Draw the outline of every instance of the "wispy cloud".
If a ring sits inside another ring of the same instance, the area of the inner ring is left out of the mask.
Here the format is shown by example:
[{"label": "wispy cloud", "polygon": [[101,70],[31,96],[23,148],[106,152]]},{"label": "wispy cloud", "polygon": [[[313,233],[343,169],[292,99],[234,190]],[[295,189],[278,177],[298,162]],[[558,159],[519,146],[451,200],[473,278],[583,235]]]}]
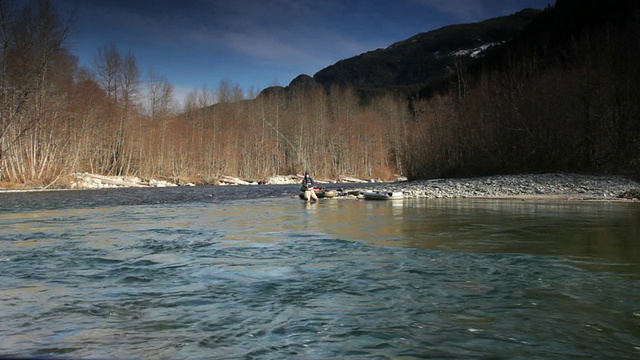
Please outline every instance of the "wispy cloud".
[{"label": "wispy cloud", "polygon": [[439,12],[453,16],[456,19],[461,22],[465,22],[482,20],[488,17],[488,12],[486,8],[485,1],[475,0],[408,0],[408,1]]},{"label": "wispy cloud", "polygon": [[460,23],[481,21],[496,16],[512,14],[528,6],[531,6],[542,9],[556,0],[529,0],[525,1],[521,0],[405,0],[409,3],[419,5],[427,9],[434,10],[438,12],[452,16],[455,21]]},{"label": "wispy cloud", "polygon": [[336,56],[342,57],[354,55],[369,50],[374,46],[383,46],[369,40],[361,41],[351,38],[330,26],[326,18],[336,17],[342,5],[336,1],[306,1],[280,0],[267,2],[256,0],[236,2],[216,0],[212,1],[204,1],[208,6],[202,10],[208,12],[206,25],[193,26],[186,29],[184,34],[188,39],[206,47],[223,46],[245,56],[268,62],[283,64],[306,64],[310,67],[318,68],[336,60]]},{"label": "wispy cloud", "polygon": [[[125,34],[128,42],[144,43],[149,48],[160,45],[167,50],[179,48],[211,53],[229,50],[239,55],[261,61],[283,65],[292,64],[305,64],[310,68],[318,69],[345,57],[353,56],[372,49],[389,45],[392,41],[354,35],[349,32],[354,16],[342,1],[334,0],[273,0],[269,1],[257,0],[230,1],[226,0],[197,0],[174,2],[165,0],[151,1],[111,0],[107,2],[100,0],[83,0],[79,5],[97,22],[108,25],[103,31],[114,33],[113,39],[120,39],[120,34]],[[368,7],[364,3],[357,11],[366,13]]]}]

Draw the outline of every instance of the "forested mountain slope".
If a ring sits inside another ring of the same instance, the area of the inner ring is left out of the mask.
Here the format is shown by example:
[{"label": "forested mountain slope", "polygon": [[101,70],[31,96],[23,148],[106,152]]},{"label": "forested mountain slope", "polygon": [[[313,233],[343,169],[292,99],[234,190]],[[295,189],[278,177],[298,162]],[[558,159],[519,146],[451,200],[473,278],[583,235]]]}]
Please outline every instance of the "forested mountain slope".
[{"label": "forested mountain slope", "polygon": [[[317,72],[312,78],[306,75],[301,75],[292,81],[289,87],[310,86],[314,81],[328,87],[334,85],[352,87],[367,97],[383,94],[388,91],[406,94],[413,92],[436,81],[441,81],[467,65],[470,59],[481,58],[487,49],[502,44],[520,34],[523,28],[539,15],[542,11],[534,9],[525,9],[512,15],[490,19],[480,22],[447,26],[439,29],[419,34],[392,44],[386,48],[374,50],[347,59],[341,60]],[[275,86],[263,90],[264,94],[277,92],[287,88]]]},{"label": "forested mountain slope", "polygon": [[483,52],[489,48],[503,43],[518,35],[522,29],[540,14],[540,10],[526,9],[512,15],[495,18],[476,23],[461,24],[448,26],[435,30],[418,34],[405,40],[399,41],[384,49],[378,49],[338,62],[319,71],[312,78],[325,85],[335,83],[342,85],[350,85],[361,91],[381,89],[412,90],[455,73],[456,67],[461,65],[460,58],[480,58]]}]

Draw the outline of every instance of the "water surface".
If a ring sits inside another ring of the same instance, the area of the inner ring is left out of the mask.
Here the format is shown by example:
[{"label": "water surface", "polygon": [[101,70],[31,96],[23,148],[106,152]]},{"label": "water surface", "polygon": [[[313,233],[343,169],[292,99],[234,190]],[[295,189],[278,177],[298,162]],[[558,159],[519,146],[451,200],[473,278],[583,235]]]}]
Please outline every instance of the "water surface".
[{"label": "water surface", "polygon": [[381,201],[327,200],[308,205],[295,198],[296,186],[271,186],[250,192],[245,188],[215,188],[141,189],[0,194],[0,355],[160,359],[258,358],[271,359],[296,358],[324,359],[329,358],[601,358],[634,359],[640,357],[640,207],[633,203],[550,202],[473,200],[423,200]]}]

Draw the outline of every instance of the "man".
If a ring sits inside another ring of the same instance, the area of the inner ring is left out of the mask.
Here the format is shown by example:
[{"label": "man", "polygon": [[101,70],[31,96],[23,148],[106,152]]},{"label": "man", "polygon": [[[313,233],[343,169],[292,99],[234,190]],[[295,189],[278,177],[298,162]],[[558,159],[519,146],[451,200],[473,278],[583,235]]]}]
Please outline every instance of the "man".
[{"label": "man", "polygon": [[316,202],[318,201],[317,195],[315,193],[313,189],[314,181],[312,177],[310,176],[308,172],[305,172],[304,177],[302,181],[302,189],[300,190],[304,191],[304,197],[306,202],[310,202],[311,198],[312,199]]}]

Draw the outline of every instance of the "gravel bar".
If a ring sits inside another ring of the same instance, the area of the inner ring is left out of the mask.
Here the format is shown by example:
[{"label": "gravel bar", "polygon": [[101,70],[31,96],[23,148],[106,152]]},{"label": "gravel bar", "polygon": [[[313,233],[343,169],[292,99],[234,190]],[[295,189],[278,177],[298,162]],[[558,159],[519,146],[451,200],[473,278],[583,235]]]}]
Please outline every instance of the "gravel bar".
[{"label": "gravel bar", "polygon": [[372,190],[395,192],[402,191],[405,198],[491,198],[524,199],[555,199],[578,200],[626,200],[637,201],[640,197],[640,183],[625,177],[554,173],[545,174],[507,175],[467,178],[436,179],[378,184],[368,184],[360,188],[353,188],[338,194],[342,198],[362,198],[363,191]]}]

